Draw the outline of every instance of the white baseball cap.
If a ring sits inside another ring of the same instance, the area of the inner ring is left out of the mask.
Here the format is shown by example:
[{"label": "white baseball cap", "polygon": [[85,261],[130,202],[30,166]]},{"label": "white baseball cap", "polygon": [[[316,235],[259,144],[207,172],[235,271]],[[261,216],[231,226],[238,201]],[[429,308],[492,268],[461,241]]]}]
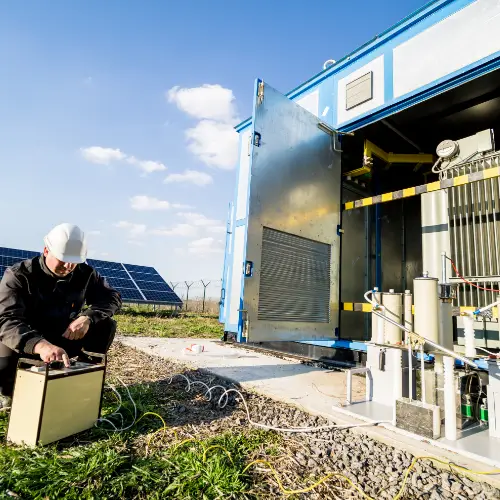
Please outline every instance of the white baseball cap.
[{"label": "white baseball cap", "polygon": [[87,254],[87,246],[84,232],[78,226],[68,223],[64,223],[56,226],[45,236],[44,241],[45,245],[52,254],[59,260],[66,263],[72,263],[77,264],[85,262]]}]

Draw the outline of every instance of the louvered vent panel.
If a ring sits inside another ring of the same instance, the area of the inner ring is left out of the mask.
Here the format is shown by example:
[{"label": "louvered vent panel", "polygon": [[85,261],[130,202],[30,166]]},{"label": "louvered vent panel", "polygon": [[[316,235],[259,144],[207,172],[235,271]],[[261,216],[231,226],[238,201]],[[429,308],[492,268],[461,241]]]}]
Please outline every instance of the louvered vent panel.
[{"label": "louvered vent panel", "polygon": [[258,320],[277,321],[329,323],[330,278],[331,246],[290,234],[263,227],[262,254],[258,314]]}]

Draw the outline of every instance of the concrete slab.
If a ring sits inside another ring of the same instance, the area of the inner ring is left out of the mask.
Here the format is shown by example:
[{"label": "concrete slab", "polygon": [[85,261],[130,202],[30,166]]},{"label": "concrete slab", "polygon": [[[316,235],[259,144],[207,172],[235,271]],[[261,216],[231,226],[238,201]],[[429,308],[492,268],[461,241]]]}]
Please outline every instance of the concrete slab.
[{"label": "concrete slab", "polygon": [[[386,422],[372,427],[360,427],[353,430],[401,450],[407,451],[416,456],[432,456],[447,462],[451,462],[476,471],[490,471],[500,466],[500,446],[489,445],[488,449],[499,450],[497,462],[495,453],[493,458],[479,454],[486,444],[486,434],[476,435],[472,451],[463,443],[449,443],[444,440],[429,442],[420,437],[398,429],[387,423],[392,417],[390,408],[374,408],[371,403],[365,403],[365,380],[361,377],[353,377],[353,400],[357,403],[348,407],[344,405],[346,398],[346,376],[343,371],[323,369],[301,363],[296,359],[265,354],[248,349],[241,345],[227,344],[215,340],[177,339],[164,339],[141,337],[118,337],[119,341],[128,346],[196,368],[207,370],[216,375],[233,381],[245,388],[298,407],[312,414],[323,416],[340,425],[353,425],[380,420]],[[500,474],[480,477],[495,486],[500,488]],[[185,350],[193,344],[204,345],[204,352],[196,355]]]}]

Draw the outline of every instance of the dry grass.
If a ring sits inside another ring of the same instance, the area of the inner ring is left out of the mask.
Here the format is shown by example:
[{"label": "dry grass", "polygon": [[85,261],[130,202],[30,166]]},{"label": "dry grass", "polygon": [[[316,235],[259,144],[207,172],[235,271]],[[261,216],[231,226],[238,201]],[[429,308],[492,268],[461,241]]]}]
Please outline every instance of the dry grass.
[{"label": "dry grass", "polygon": [[218,339],[222,337],[223,333],[223,326],[218,322],[218,318],[211,315],[204,315],[182,312],[177,314],[168,310],[161,310],[155,311],[134,307],[124,307],[121,313],[116,316],[118,324],[118,331],[121,335],[132,336],[164,337],[171,338],[193,338]]}]

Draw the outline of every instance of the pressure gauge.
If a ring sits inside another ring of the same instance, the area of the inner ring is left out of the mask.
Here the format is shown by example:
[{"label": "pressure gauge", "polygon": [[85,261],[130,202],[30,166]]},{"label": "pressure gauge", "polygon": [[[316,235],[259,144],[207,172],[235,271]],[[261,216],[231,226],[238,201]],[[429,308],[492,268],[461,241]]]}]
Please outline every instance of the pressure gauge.
[{"label": "pressure gauge", "polygon": [[444,140],[436,147],[436,152],[439,158],[445,159],[449,159],[453,157],[459,153],[459,147],[458,143],[452,140]]}]

